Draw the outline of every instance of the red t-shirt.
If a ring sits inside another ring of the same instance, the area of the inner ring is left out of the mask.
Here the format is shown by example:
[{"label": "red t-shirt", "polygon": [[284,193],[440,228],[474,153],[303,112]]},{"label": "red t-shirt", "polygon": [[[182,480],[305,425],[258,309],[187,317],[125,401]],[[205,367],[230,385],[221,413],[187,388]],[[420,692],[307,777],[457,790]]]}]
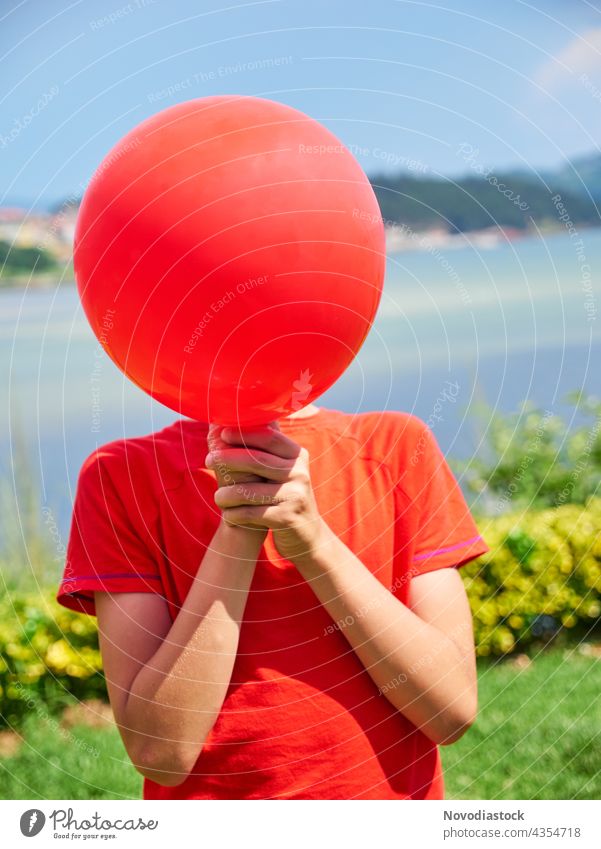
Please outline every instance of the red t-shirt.
[{"label": "red t-shirt", "polygon": [[[238,653],[223,707],[191,774],[182,785],[169,788],[145,779],[145,799],[442,799],[444,791],[439,754],[435,746],[380,693],[347,641],[293,564],[279,557],[269,533],[258,560],[242,624]],[[414,415],[392,412],[353,415],[322,408],[309,417],[279,420],[281,430],[309,450],[312,481],[318,507],[329,526],[384,585],[405,604],[412,577],[434,569],[459,566],[488,551],[431,429]],[[184,418],[153,434],[111,442],[90,454],[79,475],[63,581],[57,594],[61,604],[94,615],[94,591],[160,593],[165,599],[172,619],[177,616],[220,519],[214,501],[215,475],[204,468],[207,425]]]}]

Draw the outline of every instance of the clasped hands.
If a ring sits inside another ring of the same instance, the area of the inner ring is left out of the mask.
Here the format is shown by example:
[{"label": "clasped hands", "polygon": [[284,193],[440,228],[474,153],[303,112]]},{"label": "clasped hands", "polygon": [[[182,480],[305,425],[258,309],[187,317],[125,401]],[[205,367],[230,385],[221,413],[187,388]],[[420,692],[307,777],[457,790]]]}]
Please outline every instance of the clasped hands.
[{"label": "clasped hands", "polygon": [[227,525],[254,529],[256,532],[272,530],[274,543],[280,555],[298,565],[313,558],[329,531],[318,510],[310,479],[308,452],[281,432],[275,422],[269,425],[243,429],[210,425],[207,439],[209,451],[204,464],[215,472],[218,485],[214,500]]}]

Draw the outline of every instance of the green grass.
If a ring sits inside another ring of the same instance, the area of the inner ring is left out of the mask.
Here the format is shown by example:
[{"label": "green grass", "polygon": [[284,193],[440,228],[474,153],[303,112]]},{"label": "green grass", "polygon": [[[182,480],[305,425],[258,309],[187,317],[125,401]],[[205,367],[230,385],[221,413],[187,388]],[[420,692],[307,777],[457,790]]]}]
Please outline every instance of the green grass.
[{"label": "green grass", "polygon": [[58,723],[52,719],[44,721],[32,717],[23,730],[24,742],[16,755],[9,758],[0,758],[0,799],[106,799],[141,798],[142,778],[131,766],[117,730],[113,727],[100,729],[78,726],[68,731],[61,731]]},{"label": "green grass", "polygon": [[448,799],[601,799],[601,659],[571,651],[552,650],[540,655],[526,668],[520,669],[513,663],[499,663],[481,667],[479,678],[480,710],[478,721],[463,738],[453,745],[442,749]]},{"label": "green grass", "polygon": [[[442,749],[448,799],[601,799],[601,761],[599,757],[601,729],[601,659],[571,651],[555,649],[539,655],[528,668],[520,669],[512,662],[481,665],[480,670],[480,714],[477,723],[458,743]],[[25,740],[17,754],[0,759],[0,799],[104,799],[141,798],[141,779],[129,763],[118,734],[114,728],[100,730],[79,726],[65,732],[53,717],[42,719],[31,716],[24,729]]]}]

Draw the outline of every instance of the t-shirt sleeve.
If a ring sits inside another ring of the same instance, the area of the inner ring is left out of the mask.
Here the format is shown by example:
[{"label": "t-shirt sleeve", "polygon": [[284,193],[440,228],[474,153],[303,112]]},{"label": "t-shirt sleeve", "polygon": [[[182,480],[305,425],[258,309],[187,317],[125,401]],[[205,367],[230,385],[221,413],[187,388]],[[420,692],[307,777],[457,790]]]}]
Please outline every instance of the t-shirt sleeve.
[{"label": "t-shirt sleeve", "polygon": [[162,593],[162,584],[157,563],[149,547],[138,533],[106,468],[106,454],[99,448],[85,460],[79,474],[74,502],[63,576],[57,595],[57,601],[69,609],[95,615],[94,591]]},{"label": "t-shirt sleeve", "polygon": [[413,576],[442,568],[461,566],[489,551],[489,547],[481,535],[457,481],[445,458],[430,427],[421,421],[417,441],[408,458],[405,473],[405,485],[415,506],[414,542],[411,569]]}]

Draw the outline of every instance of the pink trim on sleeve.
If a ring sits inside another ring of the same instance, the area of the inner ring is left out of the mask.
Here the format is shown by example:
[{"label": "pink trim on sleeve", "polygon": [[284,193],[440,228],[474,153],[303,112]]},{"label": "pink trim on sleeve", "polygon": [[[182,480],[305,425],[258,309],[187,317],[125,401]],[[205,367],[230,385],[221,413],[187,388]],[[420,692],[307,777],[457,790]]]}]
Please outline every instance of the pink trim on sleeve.
[{"label": "pink trim on sleeve", "polygon": [[417,561],[465,547],[483,538],[480,534],[470,539],[447,547],[438,549],[434,551],[420,554],[414,557],[412,561]]}]

